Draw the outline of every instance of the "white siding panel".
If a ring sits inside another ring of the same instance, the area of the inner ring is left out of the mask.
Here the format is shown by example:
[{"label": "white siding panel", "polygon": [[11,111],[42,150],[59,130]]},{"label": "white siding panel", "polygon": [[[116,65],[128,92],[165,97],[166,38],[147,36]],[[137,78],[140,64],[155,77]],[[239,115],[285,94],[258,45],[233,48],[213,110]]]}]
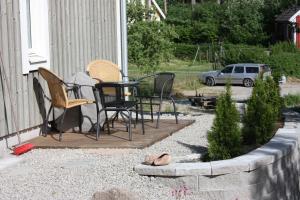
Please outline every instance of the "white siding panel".
[{"label": "white siding panel", "polygon": [[[116,32],[116,14],[115,5],[117,0],[48,0],[49,4],[49,16],[51,69],[61,77],[66,78],[80,71],[85,71],[87,65],[91,60],[98,59],[107,59],[117,63]],[[4,99],[8,110],[8,119],[9,131],[6,130],[6,122],[4,114],[0,115],[0,138],[8,134],[16,131],[13,121],[12,111],[16,112],[16,120],[18,123],[19,129],[23,130],[42,124],[42,117],[40,113],[44,113],[39,107],[33,87],[33,79],[37,78],[48,95],[48,90],[47,85],[37,72],[31,72],[27,75],[22,74],[21,44],[20,21],[19,16],[20,14],[19,1],[13,0],[0,0],[0,48],[7,77],[12,98],[12,105],[7,95],[3,95],[2,86],[0,80],[0,113],[4,113]],[[49,104],[47,100],[45,100],[48,109]]]}]

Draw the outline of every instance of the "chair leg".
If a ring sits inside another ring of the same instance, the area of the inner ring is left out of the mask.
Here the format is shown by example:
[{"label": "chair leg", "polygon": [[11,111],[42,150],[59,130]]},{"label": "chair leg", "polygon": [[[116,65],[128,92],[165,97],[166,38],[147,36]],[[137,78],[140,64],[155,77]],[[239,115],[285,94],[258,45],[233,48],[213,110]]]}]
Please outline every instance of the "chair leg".
[{"label": "chair leg", "polygon": [[[60,124],[61,124],[62,127],[64,120],[64,119],[66,112],[67,109],[64,109],[64,110]],[[61,126],[59,137],[59,141],[63,140],[62,139],[62,128]]]},{"label": "chair leg", "polygon": [[170,98],[171,100],[173,105],[175,118],[176,122],[177,125],[178,123],[178,117],[177,116],[176,105],[174,100],[171,96]]},{"label": "chair leg", "polygon": [[99,121],[100,117],[100,113],[101,112],[97,111],[97,122],[96,135],[96,139],[98,142],[100,127],[100,122]]},{"label": "chair leg", "polygon": [[150,107],[151,119],[152,124],[153,122],[153,109],[152,98],[150,98]]},{"label": "chair leg", "polygon": [[77,120],[79,120],[78,124],[79,128],[79,132],[82,133],[82,115],[81,106],[77,106],[79,107],[79,119]]},{"label": "chair leg", "polygon": [[[105,122],[107,126],[108,132],[110,135],[110,130],[108,116],[106,109],[105,111],[105,115],[106,119]],[[113,122],[112,123],[113,125]]]},{"label": "chair leg", "polygon": [[162,103],[162,99],[161,98],[159,105],[158,115],[157,119],[156,128],[159,128],[159,123],[161,112]]},{"label": "chair leg", "polygon": [[118,121],[119,111],[118,111],[114,114],[116,115],[112,118],[111,122],[112,120],[112,128],[114,128],[114,122],[117,118]]},{"label": "chair leg", "polygon": [[136,117],[134,125],[134,127],[135,129],[138,121],[138,111],[139,107],[138,109],[138,104],[136,104],[135,113],[136,113]]},{"label": "chair leg", "polygon": [[132,110],[128,111],[129,115],[129,124],[128,128],[129,136],[129,140],[132,141],[132,131],[131,127],[132,115],[132,111],[130,111]]},{"label": "chair leg", "polygon": [[42,133],[42,135],[46,137],[47,136],[48,122],[50,114],[53,108],[52,104],[49,109],[46,117],[44,121]]},{"label": "chair leg", "polygon": [[142,100],[140,97],[140,108],[141,118],[142,124],[142,128],[143,136],[145,134],[144,123],[144,118],[143,107]]}]

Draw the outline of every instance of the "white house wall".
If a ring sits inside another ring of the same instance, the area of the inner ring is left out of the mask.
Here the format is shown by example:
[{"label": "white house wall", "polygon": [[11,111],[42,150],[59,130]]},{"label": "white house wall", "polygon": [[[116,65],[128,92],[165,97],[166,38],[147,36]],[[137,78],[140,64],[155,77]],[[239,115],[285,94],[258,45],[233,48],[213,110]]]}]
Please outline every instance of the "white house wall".
[{"label": "white house wall", "polygon": [[[88,63],[94,59],[108,59],[118,64],[118,46],[117,33],[117,13],[116,0],[49,0],[49,15],[50,45],[51,69],[61,77],[66,78],[79,71],[84,71]],[[26,75],[22,75],[21,42],[19,10],[19,1],[15,0],[0,0],[0,49],[7,77],[8,86],[12,97],[12,105],[10,102],[7,93],[6,87],[0,80],[0,139],[7,134],[16,132],[14,121],[12,114],[15,110],[17,125],[20,130],[25,130],[42,124],[42,119],[33,88],[33,81],[36,77],[45,89],[47,88],[46,84],[36,71]],[[4,113],[4,98],[8,112],[7,121]],[[8,120],[9,132],[5,127]],[[4,87],[5,95],[2,89]]]}]

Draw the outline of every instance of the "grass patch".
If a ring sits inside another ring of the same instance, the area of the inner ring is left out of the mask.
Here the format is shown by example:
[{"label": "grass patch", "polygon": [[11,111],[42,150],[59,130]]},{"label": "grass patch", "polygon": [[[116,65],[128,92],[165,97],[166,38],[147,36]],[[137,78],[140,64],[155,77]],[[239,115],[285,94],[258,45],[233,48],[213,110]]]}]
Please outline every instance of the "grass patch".
[{"label": "grass patch", "polygon": [[[195,62],[193,65],[191,60],[182,60],[174,59],[167,63],[162,63],[159,67],[158,73],[159,72],[174,72],[176,76],[174,86],[174,90],[179,92],[183,90],[194,90],[202,87],[203,85],[199,80],[198,76],[201,72],[208,71],[212,70],[212,65],[211,63],[199,62]],[[136,79],[145,76],[136,66],[132,65],[129,64],[129,78]]]}]

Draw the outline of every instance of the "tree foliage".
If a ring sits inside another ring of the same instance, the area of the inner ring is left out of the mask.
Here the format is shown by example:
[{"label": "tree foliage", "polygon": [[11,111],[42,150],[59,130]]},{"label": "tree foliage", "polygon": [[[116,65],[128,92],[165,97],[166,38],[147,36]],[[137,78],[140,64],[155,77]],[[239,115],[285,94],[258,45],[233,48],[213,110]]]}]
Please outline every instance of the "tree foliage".
[{"label": "tree foliage", "polygon": [[173,42],[174,38],[177,36],[172,26],[166,24],[162,22],[151,20],[146,19],[150,11],[144,8],[140,1],[132,1],[128,4],[128,8],[127,12],[129,24],[128,25],[128,54],[129,62],[138,66],[139,69],[147,73],[154,72],[157,70],[158,66],[161,62],[169,59],[172,55],[173,47],[174,49]]},{"label": "tree foliage", "polygon": [[147,73],[156,71],[160,62],[168,60],[171,57],[174,46],[172,40],[176,35],[172,27],[169,26],[162,22],[152,21],[140,21],[130,25],[128,31],[128,45],[129,43],[128,52],[128,56],[131,63],[135,64],[143,71]]},{"label": "tree foliage", "polygon": [[239,125],[239,114],[231,98],[231,91],[230,86],[227,82],[226,93],[221,95],[218,99],[216,109],[216,116],[214,120],[212,130],[208,134],[208,141],[209,143],[208,148],[209,158],[212,160],[228,159],[233,157],[238,156],[241,150],[241,133]]},{"label": "tree foliage", "polygon": [[179,0],[180,1],[170,1],[168,10],[167,23],[174,25],[179,36],[175,42],[195,44],[199,43],[203,43],[221,41],[237,44],[243,43],[244,44],[253,45],[262,44],[266,46],[273,42],[273,37],[275,26],[275,21],[276,15],[280,14],[285,9],[295,4],[295,0],[251,0],[227,0],[220,4],[215,0],[202,1],[196,5],[186,4]]}]

